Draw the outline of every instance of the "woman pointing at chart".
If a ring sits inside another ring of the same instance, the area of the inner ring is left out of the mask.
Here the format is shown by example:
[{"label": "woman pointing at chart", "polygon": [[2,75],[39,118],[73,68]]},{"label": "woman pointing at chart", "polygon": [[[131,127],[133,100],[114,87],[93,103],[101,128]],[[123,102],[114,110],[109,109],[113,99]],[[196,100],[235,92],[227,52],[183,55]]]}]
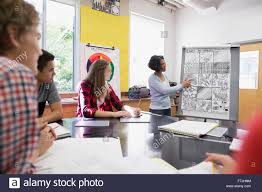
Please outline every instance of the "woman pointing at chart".
[{"label": "woman pointing at chart", "polygon": [[171,116],[171,107],[170,96],[175,96],[176,92],[181,91],[185,88],[190,87],[191,85],[190,81],[186,80],[181,83],[181,84],[174,87],[170,87],[169,82],[167,78],[164,73],[166,70],[166,63],[163,56],[159,56],[156,55],[152,56],[147,66],[155,72],[150,76],[148,81],[150,90],[151,97],[150,112],[161,115],[166,115]]}]

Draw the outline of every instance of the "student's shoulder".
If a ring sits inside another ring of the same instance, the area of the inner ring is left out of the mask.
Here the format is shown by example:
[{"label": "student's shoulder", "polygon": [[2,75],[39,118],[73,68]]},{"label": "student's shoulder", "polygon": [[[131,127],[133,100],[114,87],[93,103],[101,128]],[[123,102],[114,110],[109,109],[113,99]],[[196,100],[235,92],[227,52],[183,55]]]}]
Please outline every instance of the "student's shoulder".
[{"label": "student's shoulder", "polygon": [[55,82],[53,81],[50,83],[49,84],[50,89],[55,90],[57,89],[56,86]]},{"label": "student's shoulder", "polygon": [[23,65],[12,61],[2,57],[0,59],[0,72],[1,76],[4,76],[10,78],[8,79],[16,78],[20,78],[25,79],[29,81],[35,82],[36,81],[35,77],[32,72],[29,68]]},{"label": "student's shoulder", "polygon": [[153,72],[149,77],[149,81],[157,79],[156,78],[156,76]]},{"label": "student's shoulder", "polygon": [[53,81],[49,83],[41,83],[39,86],[39,90],[46,91],[53,91],[51,92],[56,91],[57,91],[56,85],[54,81]]},{"label": "student's shoulder", "polygon": [[159,79],[154,73],[150,75],[148,81],[150,83],[154,83],[159,81]]}]

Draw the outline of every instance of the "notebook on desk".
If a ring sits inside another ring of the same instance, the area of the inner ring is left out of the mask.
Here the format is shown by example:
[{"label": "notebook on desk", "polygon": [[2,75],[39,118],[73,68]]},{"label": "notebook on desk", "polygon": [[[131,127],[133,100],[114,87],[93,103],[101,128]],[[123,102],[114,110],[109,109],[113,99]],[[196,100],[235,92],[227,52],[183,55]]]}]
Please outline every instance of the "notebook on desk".
[{"label": "notebook on desk", "polygon": [[157,127],[160,129],[158,130],[161,130],[173,133],[178,134],[195,137],[201,137],[202,135],[206,135],[207,133],[219,125],[216,123],[205,122],[191,121],[186,120],[183,120],[176,122],[166,125]]},{"label": "notebook on desk", "polygon": [[54,131],[57,137],[57,139],[59,139],[67,137],[71,137],[71,135],[69,129],[68,129],[57,123],[51,123],[47,125],[52,128]]}]

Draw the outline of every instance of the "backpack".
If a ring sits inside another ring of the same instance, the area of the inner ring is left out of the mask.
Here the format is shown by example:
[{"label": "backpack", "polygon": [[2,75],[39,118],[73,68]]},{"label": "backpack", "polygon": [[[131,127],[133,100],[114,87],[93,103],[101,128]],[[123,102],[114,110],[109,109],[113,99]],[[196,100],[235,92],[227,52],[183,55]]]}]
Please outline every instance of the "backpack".
[{"label": "backpack", "polygon": [[128,98],[131,99],[137,99],[146,98],[150,97],[150,90],[145,86],[133,86],[129,88],[128,93]]}]

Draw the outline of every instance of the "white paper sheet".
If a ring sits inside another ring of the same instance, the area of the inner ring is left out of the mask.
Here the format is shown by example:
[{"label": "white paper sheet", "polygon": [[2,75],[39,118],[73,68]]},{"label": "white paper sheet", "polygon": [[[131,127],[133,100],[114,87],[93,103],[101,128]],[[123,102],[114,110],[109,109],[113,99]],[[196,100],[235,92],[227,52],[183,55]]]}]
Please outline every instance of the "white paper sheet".
[{"label": "white paper sheet", "polygon": [[178,173],[181,174],[212,174],[212,163],[210,162],[204,162],[206,161],[202,162],[194,166],[187,168],[178,170]]},{"label": "white paper sheet", "polygon": [[56,141],[54,145],[42,156],[38,159],[35,165],[37,168],[37,173],[40,174],[173,174],[178,173],[176,169],[164,161],[160,159],[143,158],[123,158],[122,155],[119,139],[109,138],[93,138],[87,139],[69,138],[65,139]]},{"label": "white paper sheet", "polygon": [[59,174],[76,172],[77,173],[81,173],[85,172],[86,173],[83,166],[86,165],[91,166],[97,164],[101,161],[105,159],[109,159],[111,158],[118,159],[122,158],[122,153],[119,139],[111,138],[69,138],[61,140],[55,141],[54,145],[42,156],[38,159],[35,165],[40,172],[37,173],[43,173],[41,170],[44,170],[44,174],[48,169],[49,173],[55,173]]},{"label": "white paper sheet", "polygon": [[239,151],[241,148],[241,144],[242,146],[243,141],[239,139],[236,139],[234,138],[230,146],[229,147],[230,150],[233,151]]}]

